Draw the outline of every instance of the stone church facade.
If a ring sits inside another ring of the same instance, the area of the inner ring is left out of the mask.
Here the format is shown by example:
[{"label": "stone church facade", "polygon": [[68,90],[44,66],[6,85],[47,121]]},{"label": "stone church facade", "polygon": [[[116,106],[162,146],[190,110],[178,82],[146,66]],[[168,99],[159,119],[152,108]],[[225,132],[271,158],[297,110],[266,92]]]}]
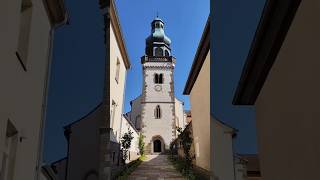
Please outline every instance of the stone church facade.
[{"label": "stone church facade", "polygon": [[165,34],[164,29],[164,22],[157,17],[151,22],[151,35],[146,40],[145,55],[141,57],[141,61],[143,72],[143,83],[142,94],[138,97],[130,102],[131,106],[131,111],[127,113],[127,115],[138,131],[144,135],[145,147],[146,154],[163,153],[169,149],[170,142],[177,137],[177,128],[179,127],[184,128],[186,124],[184,111],[183,108],[183,103],[176,98],[174,94],[174,76],[175,58],[172,56],[170,47],[171,41]]}]

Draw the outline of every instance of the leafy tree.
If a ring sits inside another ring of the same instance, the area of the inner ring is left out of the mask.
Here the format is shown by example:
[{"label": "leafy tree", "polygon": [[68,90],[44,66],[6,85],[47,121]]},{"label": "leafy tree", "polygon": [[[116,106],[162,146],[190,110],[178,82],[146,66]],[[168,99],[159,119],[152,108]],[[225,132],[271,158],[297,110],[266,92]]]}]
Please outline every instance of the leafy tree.
[{"label": "leafy tree", "polygon": [[123,157],[124,161],[128,159],[128,153],[131,146],[131,142],[134,137],[132,136],[133,132],[129,129],[131,128],[128,128],[128,132],[125,133],[121,139],[121,143],[122,147]]},{"label": "leafy tree", "polygon": [[144,137],[142,133],[140,133],[139,138],[139,139],[138,143],[140,156],[144,156],[144,147],[145,145],[144,141]]}]

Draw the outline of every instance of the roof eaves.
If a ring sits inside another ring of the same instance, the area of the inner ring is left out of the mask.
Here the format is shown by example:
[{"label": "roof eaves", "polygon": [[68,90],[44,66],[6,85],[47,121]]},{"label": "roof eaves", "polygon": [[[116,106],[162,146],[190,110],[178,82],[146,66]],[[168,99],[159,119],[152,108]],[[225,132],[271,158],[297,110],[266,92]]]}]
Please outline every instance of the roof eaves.
[{"label": "roof eaves", "polygon": [[210,16],[209,16],[206,23],[199,45],[197,49],[195,57],[192,64],[191,69],[189,73],[187,81],[183,92],[184,95],[189,95],[196,80],[198,76],[202,66],[205,60],[207,54],[210,49]]},{"label": "roof eaves", "polygon": [[296,12],[300,4],[301,0],[267,0],[264,7],[261,18],[254,36],[249,53],[244,66],[239,83],[234,96],[233,101],[233,105],[253,105],[261,90],[271,68],[275,60],[284,40],[292,22],[294,18]]}]

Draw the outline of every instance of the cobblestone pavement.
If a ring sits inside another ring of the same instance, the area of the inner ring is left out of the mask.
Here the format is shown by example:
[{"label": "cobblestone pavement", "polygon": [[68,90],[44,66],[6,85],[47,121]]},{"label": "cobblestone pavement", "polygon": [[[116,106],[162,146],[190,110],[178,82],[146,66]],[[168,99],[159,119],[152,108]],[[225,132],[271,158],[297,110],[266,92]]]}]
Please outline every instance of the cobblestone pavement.
[{"label": "cobblestone pavement", "polygon": [[129,179],[130,180],[165,180],[184,180],[183,176],[178,172],[167,158],[167,155],[147,155],[147,159],[140,164],[135,171],[130,174]]}]

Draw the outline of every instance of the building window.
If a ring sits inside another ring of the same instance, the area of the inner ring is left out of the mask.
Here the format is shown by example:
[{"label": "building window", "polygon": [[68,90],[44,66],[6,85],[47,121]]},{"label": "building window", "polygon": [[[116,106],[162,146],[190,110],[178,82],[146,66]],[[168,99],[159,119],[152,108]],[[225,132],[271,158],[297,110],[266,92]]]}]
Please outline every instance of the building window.
[{"label": "building window", "polygon": [[159,84],[163,84],[163,74],[161,74],[163,73],[159,74],[159,81],[158,79],[159,83]]},{"label": "building window", "polygon": [[155,56],[159,56],[157,57],[162,56],[163,56],[163,49],[159,47],[156,47],[155,50]]},{"label": "building window", "polygon": [[154,111],[155,119],[160,119],[161,117],[161,110],[159,105],[157,105]]},{"label": "building window", "polygon": [[117,59],[116,68],[116,72],[115,79],[118,84],[119,79],[120,69],[120,62],[118,58]]},{"label": "building window", "polygon": [[111,127],[113,130],[114,120],[116,108],[116,104],[114,100],[112,100],[111,114],[110,118],[111,116],[110,120],[111,118]]},{"label": "building window", "polygon": [[165,50],[165,55],[166,57],[170,56],[169,51],[167,50]]},{"label": "building window", "polygon": [[17,48],[16,55],[24,70],[26,71],[26,65],[28,56],[29,42],[30,31],[31,27],[32,11],[32,5],[31,0],[22,0],[21,4],[20,15],[20,22],[18,38],[18,43]]},{"label": "building window", "polygon": [[157,84],[163,84],[163,74],[161,73],[159,74],[155,73],[154,76],[154,83]]},{"label": "building window", "polygon": [[6,133],[4,141],[4,148],[2,153],[3,155],[2,161],[2,165],[0,171],[0,179],[3,180],[8,179],[12,179],[14,174],[14,166],[16,153],[16,149],[18,140],[18,133],[15,127],[11,122],[9,119],[7,123]]}]

